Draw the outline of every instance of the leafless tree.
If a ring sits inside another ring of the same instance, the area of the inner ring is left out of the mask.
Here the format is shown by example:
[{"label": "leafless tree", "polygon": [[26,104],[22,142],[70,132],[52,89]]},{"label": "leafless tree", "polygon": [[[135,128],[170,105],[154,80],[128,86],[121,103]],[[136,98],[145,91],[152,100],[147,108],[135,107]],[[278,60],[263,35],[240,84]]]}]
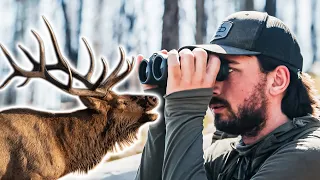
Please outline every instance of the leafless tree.
[{"label": "leafless tree", "polygon": [[196,3],[196,32],[195,39],[197,44],[201,44],[205,42],[204,41],[206,37],[207,18],[207,16],[205,10],[205,0],[197,0]]},{"label": "leafless tree", "polygon": [[317,19],[316,15],[317,11],[317,0],[312,0],[311,9],[313,9],[309,12],[311,12],[311,40],[313,53],[312,64],[317,61],[317,47],[318,49],[317,42],[317,29],[316,31],[317,23]]},{"label": "leafless tree", "polygon": [[[71,60],[73,64],[77,64],[78,54],[79,44],[79,40],[81,29],[82,20],[83,0],[79,0],[78,3],[75,3],[78,5],[77,18],[76,31],[76,35],[74,36],[72,36],[71,29],[72,23],[71,25],[70,19],[69,17],[71,13],[68,11],[67,4],[66,0],[61,0],[61,5],[65,22],[65,35],[66,39],[65,43],[65,47],[67,54],[67,55]],[[72,41],[75,41],[76,43],[76,47],[74,48],[72,48]]]},{"label": "leafless tree", "polygon": [[162,36],[162,40],[161,49],[165,49],[169,50],[174,49],[178,49],[179,47],[179,11],[178,0],[164,0],[164,8],[163,21]]},{"label": "leafless tree", "polygon": [[240,10],[245,11],[250,11],[254,10],[254,0],[243,0],[242,2],[241,0],[240,6]]},{"label": "leafless tree", "polygon": [[268,14],[272,16],[276,16],[276,0],[266,0],[265,9],[265,10]]}]

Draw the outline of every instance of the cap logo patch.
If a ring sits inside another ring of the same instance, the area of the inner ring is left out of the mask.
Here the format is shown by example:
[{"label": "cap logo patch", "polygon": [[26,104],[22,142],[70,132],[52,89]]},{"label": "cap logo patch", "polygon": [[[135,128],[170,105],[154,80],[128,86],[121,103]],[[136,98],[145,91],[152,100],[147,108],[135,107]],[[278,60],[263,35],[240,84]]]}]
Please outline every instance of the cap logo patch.
[{"label": "cap logo patch", "polygon": [[231,23],[233,22],[228,21],[224,21],[220,26],[217,31],[212,40],[211,41],[224,38],[227,36],[233,24]]}]

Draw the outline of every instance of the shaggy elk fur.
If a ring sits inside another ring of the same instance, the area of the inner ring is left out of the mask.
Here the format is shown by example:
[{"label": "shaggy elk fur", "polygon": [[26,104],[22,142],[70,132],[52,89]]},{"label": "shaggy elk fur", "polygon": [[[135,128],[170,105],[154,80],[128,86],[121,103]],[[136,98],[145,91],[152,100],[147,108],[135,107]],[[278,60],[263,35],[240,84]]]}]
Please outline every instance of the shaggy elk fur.
[{"label": "shaggy elk fur", "polygon": [[[63,113],[43,112],[31,109],[11,109],[0,111],[0,179],[17,179],[21,180],[28,179],[56,179],[65,175],[71,172],[78,171],[86,172],[91,169],[100,162],[106,153],[114,148],[117,143],[121,144],[131,142],[135,139],[137,130],[141,126],[147,122],[153,121],[157,118],[157,114],[148,112],[155,108],[158,103],[157,98],[153,96],[131,95],[119,95],[111,91],[111,87],[124,78],[130,73],[134,64],[134,58],[131,62],[127,59],[127,67],[125,71],[120,74],[120,70],[125,60],[124,50],[120,47],[120,54],[121,58],[119,63],[112,73],[105,79],[108,67],[106,63],[102,58],[103,66],[103,71],[95,83],[91,83],[90,79],[93,72],[94,63],[93,54],[86,40],[82,38],[90,55],[91,64],[88,72],[84,77],[70,67],[61,53],[56,38],[50,25],[47,20],[43,17],[45,23],[50,33],[51,39],[53,43],[58,63],[53,65],[46,65],[45,58],[44,44],[41,38],[36,32],[32,30],[33,35],[35,36],[39,44],[40,52],[40,59],[38,63],[25,48],[19,45],[19,47],[34,66],[31,71],[24,70],[17,66],[8,51],[1,44],[1,48],[14,70],[7,78],[0,87],[2,88],[9,83],[11,79],[17,76],[25,77],[27,79],[20,86],[26,85],[31,78],[41,78],[49,82],[65,92],[79,97],[86,108]],[[60,70],[68,74],[68,83],[62,83],[50,75],[49,70]],[[72,87],[73,78],[77,79],[85,85],[86,88]]]}]

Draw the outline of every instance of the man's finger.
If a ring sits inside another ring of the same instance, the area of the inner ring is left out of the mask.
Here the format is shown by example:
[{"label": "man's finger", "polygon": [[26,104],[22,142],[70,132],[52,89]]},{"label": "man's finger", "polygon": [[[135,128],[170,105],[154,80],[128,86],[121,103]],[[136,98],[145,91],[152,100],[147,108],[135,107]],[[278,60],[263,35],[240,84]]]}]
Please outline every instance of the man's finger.
[{"label": "man's finger", "polygon": [[180,81],[181,77],[181,72],[179,59],[179,55],[177,51],[178,50],[170,50],[172,51],[168,52],[168,85],[172,83],[177,83],[177,81]]},{"label": "man's finger", "polygon": [[183,81],[191,84],[192,83],[192,79],[194,74],[194,54],[188,49],[182,49],[179,54],[181,58],[180,60],[181,66],[181,78]]},{"label": "man's finger", "polygon": [[164,49],[160,51],[160,52],[164,54],[168,54],[168,51]]},{"label": "man's finger", "polygon": [[217,75],[220,69],[220,58],[219,60],[218,56],[214,55],[210,55],[209,58],[208,64],[206,70],[206,74],[205,83],[209,85],[211,85],[213,86],[216,80]]},{"label": "man's finger", "polygon": [[193,51],[193,52],[195,56],[195,73],[193,79],[197,82],[202,83],[204,79],[206,74],[207,59],[207,54],[205,50],[199,48],[195,48]]},{"label": "man's finger", "polygon": [[138,73],[139,69],[139,67],[141,63],[144,58],[143,55],[140,54],[136,56],[136,60],[135,67],[136,72]]}]

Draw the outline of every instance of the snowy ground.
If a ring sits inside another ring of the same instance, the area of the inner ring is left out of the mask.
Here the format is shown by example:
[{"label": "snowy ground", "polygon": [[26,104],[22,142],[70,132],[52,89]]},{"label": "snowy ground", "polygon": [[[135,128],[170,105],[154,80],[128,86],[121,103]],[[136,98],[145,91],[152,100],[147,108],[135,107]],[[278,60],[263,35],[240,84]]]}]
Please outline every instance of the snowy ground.
[{"label": "snowy ground", "polygon": [[[132,156],[118,160],[98,165],[95,169],[91,170],[88,174],[84,175],[74,174],[70,174],[62,178],[59,179],[62,180],[114,180],[133,180],[135,176],[140,163],[141,154],[137,154],[137,155]],[[209,134],[204,137],[204,146],[203,144],[204,149],[208,147],[211,144],[211,140],[212,134]]]},{"label": "snowy ground", "polygon": [[83,175],[71,174],[66,176],[62,178],[59,179],[62,180],[72,180],[76,179],[83,180],[130,180],[134,179],[137,170],[139,166],[141,155],[142,154],[138,154],[133,156],[132,156],[122,159],[102,164],[98,166],[93,170],[88,173],[87,175]]}]

